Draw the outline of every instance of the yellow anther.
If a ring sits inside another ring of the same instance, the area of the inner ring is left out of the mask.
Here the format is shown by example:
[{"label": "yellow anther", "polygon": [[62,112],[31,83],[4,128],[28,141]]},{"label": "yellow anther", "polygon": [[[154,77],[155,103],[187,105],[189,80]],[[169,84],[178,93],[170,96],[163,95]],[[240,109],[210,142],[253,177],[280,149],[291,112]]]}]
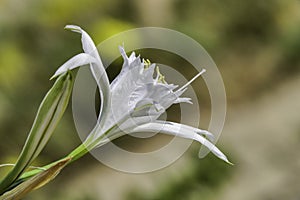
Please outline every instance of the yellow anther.
[{"label": "yellow anther", "polygon": [[146,59],[143,59],[144,67],[144,69],[148,69],[150,67],[151,63],[152,62],[148,59],[144,60]]},{"label": "yellow anther", "polygon": [[160,72],[158,65],[156,68],[156,72],[158,77],[157,81],[158,83],[162,83],[166,84],[167,82],[165,80],[165,76],[163,76]]}]

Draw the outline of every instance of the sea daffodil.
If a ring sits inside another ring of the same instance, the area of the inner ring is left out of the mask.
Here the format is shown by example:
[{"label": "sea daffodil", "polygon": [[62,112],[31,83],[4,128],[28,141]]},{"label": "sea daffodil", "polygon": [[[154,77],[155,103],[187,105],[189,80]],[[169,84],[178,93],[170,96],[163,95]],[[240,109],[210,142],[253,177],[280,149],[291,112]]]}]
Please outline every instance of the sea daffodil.
[{"label": "sea daffodil", "polygon": [[[53,77],[55,77],[69,70],[88,64],[99,88],[101,97],[101,104],[98,122],[84,143],[87,149],[90,150],[127,133],[140,132],[158,132],[194,140],[199,142],[211,150],[211,152],[224,161],[230,163],[225,155],[213,144],[208,140],[214,136],[207,131],[181,124],[172,122],[166,122],[158,120],[159,116],[174,103],[191,103],[191,99],[180,96],[186,91],[188,85],[205,71],[204,69],[185,85],[178,89],[177,85],[167,83],[156,65],[141,59],[140,56],[136,56],[134,52],[128,57],[123,47],[119,48],[124,61],[122,69],[119,75],[110,83],[95,45],[89,35],[78,26],[68,25],[66,29],[80,33],[82,37],[82,45],[84,52],[75,56],[69,60],[58,69]],[[76,157],[83,154],[76,151],[72,155]]]},{"label": "sea daffodil", "polygon": [[[167,83],[164,76],[160,73],[159,68],[148,60],[141,59],[140,56],[136,56],[134,52],[128,57],[123,47],[120,47],[120,52],[124,60],[124,63],[120,74],[110,83],[104,67],[95,45],[89,35],[78,26],[69,25],[65,28],[80,33],[82,37],[82,45],[84,52],[74,56],[61,66],[56,72],[52,78],[59,77],[53,87],[47,94],[40,107],[34,123],[27,140],[17,162],[9,173],[0,183],[0,199],[18,199],[24,196],[29,192],[46,184],[50,181],[66,166],[87,153],[91,150],[128,133],[153,132],[157,132],[194,140],[199,142],[211,150],[211,152],[224,161],[230,163],[227,158],[210,140],[213,139],[213,135],[207,131],[182,124],[173,122],[159,120],[159,117],[172,105],[178,103],[192,103],[190,98],[182,97],[182,95],[187,89],[188,85],[205,72],[204,69],[184,85],[178,89],[177,85]],[[83,143],[65,157],[46,166],[25,172],[25,171],[42,150],[46,144],[63,114],[67,106],[74,82],[73,76],[70,70],[84,65],[89,65],[91,71],[99,89],[101,101],[99,116],[96,125]]]}]

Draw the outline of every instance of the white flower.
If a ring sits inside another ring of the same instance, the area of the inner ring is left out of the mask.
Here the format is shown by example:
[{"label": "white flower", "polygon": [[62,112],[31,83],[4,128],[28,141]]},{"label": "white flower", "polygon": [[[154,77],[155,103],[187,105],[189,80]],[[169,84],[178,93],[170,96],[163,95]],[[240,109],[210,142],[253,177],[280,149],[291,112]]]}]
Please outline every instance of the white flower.
[{"label": "white flower", "polygon": [[[191,103],[191,99],[187,98],[181,96],[185,91],[190,83],[206,71],[204,69],[190,81],[179,89],[177,85],[169,84],[164,80],[164,76],[160,73],[158,67],[148,61],[143,60],[133,52],[128,58],[124,49],[120,46],[120,51],[124,61],[122,69],[120,73],[110,85],[106,72],[94,43],[88,34],[78,26],[68,25],[65,27],[75,32],[81,33],[84,53],[79,54],[70,59],[57,70],[53,77],[55,77],[67,71],[83,65],[89,65],[100,91],[101,103],[100,112],[97,124],[85,142],[90,148],[94,148],[123,135],[127,133],[142,132],[158,132],[190,139],[195,140],[206,146],[218,157],[226,162],[230,163],[224,154],[208,140],[206,138],[212,139],[213,135],[207,131],[181,124],[172,122],[166,122],[158,120],[159,116],[174,103]],[[152,77],[156,74],[155,78]]]}]

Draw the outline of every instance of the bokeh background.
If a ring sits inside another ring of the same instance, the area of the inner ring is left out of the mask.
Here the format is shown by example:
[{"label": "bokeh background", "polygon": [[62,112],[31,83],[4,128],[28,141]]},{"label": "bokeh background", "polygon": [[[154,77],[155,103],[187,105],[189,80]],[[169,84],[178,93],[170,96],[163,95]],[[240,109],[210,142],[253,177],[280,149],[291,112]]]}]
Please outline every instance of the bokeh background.
[{"label": "bokeh background", "polygon": [[[163,199],[248,200],[295,200],[300,199],[300,92],[300,0],[246,0],[242,1],[232,0],[90,0],[83,1],[74,0],[0,0],[0,163],[13,163],[17,158],[32,123],[40,101],[53,83],[49,78],[64,61],[81,51],[80,35],[67,32],[62,28],[67,24],[77,24],[84,28],[92,37],[98,43],[119,32],[137,27],[154,26],[169,28],[182,32],[195,39],[205,48],[215,61],[223,77],[227,93],[228,109],[224,130],[217,144],[236,165],[230,166],[210,155],[203,159],[198,159],[199,144],[193,144],[189,151],[172,165],[159,171],[146,174],[136,175],[119,172],[102,165],[89,154],[68,167],[52,182],[45,187],[30,194],[26,199],[69,199],[82,200],[105,199],[126,199],[158,200]],[[46,148],[34,165],[42,165],[62,157],[80,143],[73,121],[70,107]],[[187,62],[166,52],[145,51],[142,55],[151,58],[152,62],[163,61],[173,67],[187,66],[182,73],[189,78],[195,73]],[[198,91],[204,118],[199,127],[206,128],[209,118],[209,97],[202,81],[198,80],[192,86]],[[119,145],[137,151],[160,142],[162,136],[147,142],[125,137],[115,142]],[[121,60],[117,60],[109,70],[111,79],[115,76],[120,68]],[[177,111],[167,117],[176,119]],[[1,168],[0,172],[2,176],[8,169]]]}]

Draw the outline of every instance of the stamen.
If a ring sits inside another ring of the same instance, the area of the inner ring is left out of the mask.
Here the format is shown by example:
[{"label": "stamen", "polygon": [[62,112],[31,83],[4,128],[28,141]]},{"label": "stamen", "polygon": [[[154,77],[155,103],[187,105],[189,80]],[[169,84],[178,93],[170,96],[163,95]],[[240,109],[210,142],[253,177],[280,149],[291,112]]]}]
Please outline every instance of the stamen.
[{"label": "stamen", "polygon": [[203,69],[195,76],[183,86],[175,92],[178,92],[188,87],[188,85],[189,85],[200,76],[207,71],[204,69]]},{"label": "stamen", "polygon": [[165,76],[163,76],[160,72],[159,68],[157,65],[156,70],[157,76],[156,81],[159,83],[167,84],[167,82],[165,80]]},{"label": "stamen", "polygon": [[148,59],[144,60],[146,59],[143,59],[144,69],[148,69],[150,67],[151,63],[152,62]]}]

